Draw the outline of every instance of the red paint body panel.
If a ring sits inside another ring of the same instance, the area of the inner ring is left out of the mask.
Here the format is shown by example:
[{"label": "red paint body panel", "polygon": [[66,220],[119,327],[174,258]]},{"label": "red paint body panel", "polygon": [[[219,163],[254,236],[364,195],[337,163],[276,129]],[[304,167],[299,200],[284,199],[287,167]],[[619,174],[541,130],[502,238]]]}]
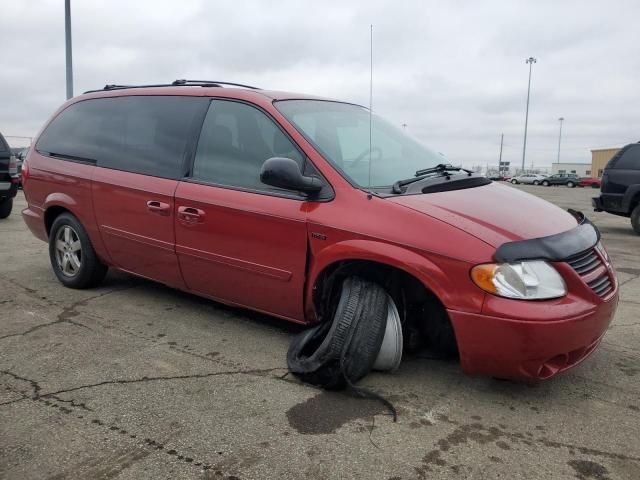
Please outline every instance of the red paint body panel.
[{"label": "red paint body panel", "polygon": [[307,237],[306,216],[302,201],[188,182],[180,182],[176,194],[176,208],[184,207],[201,210],[199,222],[177,216],[176,227],[176,251],[187,287],[192,291],[235,304],[245,306],[299,322],[304,322],[303,305],[303,293],[305,273]]},{"label": "red paint body panel", "polygon": [[46,241],[45,216],[49,208],[66,208],[83,223],[100,258],[109,265],[207,297],[304,323],[317,321],[312,292],[322,271],[343,260],[368,260],[390,265],[413,275],[444,303],[455,330],[464,371],[511,378],[539,379],[551,376],[581,361],[597,346],[615,311],[618,295],[614,272],[608,272],[615,287],[606,299],[599,298],[584,282],[604,273],[601,268],[581,278],[567,263],[559,262],[554,265],[565,281],[569,294],[559,299],[533,302],[511,300],[486,294],[470,280],[470,269],[477,264],[491,262],[497,247],[505,242],[553,235],[576,227],[575,217],[541,199],[498,183],[475,188],[422,195],[407,195],[384,198],[372,196],[350,185],[274,107],[273,100],[292,98],[315,98],[302,95],[226,88],[167,87],[97,92],[72,99],[58,110],[85,99],[131,95],[179,95],[239,99],[265,110],[282,127],[330,184],[336,196],[329,201],[318,202],[268,195],[200,183],[159,178],[44,157],[31,148],[26,164],[28,179],[24,189],[29,206],[22,215],[34,235]]},{"label": "red paint body panel", "polygon": [[[178,182],[174,180],[159,178],[116,170],[97,167],[91,167],[94,171],[92,189],[95,217],[103,242],[114,266],[147,278],[153,279],[177,288],[184,288],[184,284],[179,268],[175,252],[174,215],[173,209],[175,192]],[[152,211],[147,202],[157,202],[169,205],[164,212]]]}]

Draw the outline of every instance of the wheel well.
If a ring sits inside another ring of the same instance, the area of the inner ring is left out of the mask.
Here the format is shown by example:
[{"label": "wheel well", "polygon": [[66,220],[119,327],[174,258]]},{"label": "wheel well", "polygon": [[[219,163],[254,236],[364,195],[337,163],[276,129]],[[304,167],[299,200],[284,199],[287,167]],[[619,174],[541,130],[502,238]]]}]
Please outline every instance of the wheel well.
[{"label": "wheel well", "polygon": [[45,227],[48,236],[50,233],[50,231],[54,221],[59,215],[66,212],[70,212],[69,210],[63,207],[59,206],[50,206],[45,212],[44,218],[45,222]]},{"label": "wheel well", "polygon": [[[401,317],[406,350],[415,351],[429,344],[441,352],[458,353],[454,334],[446,309],[438,297],[414,276],[400,269],[382,263],[365,260],[344,260],[332,264],[323,270],[316,280],[313,291],[313,300],[319,321],[323,321],[333,317],[340,296],[342,281],[349,276],[357,276],[379,284],[384,287],[396,304]],[[451,344],[442,349],[433,343],[437,340],[443,338],[442,329],[451,332]]]}]

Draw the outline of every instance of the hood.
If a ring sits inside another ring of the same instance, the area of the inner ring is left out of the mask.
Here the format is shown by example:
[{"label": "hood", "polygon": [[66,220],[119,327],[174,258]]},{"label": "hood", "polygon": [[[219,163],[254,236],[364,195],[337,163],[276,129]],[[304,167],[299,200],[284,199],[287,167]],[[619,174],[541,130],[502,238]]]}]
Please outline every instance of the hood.
[{"label": "hood", "polygon": [[494,183],[485,186],[435,193],[390,197],[390,201],[430,216],[447,223],[476,237],[495,247],[499,246],[506,242],[543,237],[560,233],[576,227],[577,221],[570,213],[540,198],[511,187]]}]

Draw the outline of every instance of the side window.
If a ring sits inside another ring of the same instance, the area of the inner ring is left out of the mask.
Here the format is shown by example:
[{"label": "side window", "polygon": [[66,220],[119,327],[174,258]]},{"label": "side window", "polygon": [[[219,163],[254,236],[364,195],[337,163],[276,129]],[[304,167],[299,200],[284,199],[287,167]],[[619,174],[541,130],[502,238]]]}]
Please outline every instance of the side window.
[{"label": "side window", "polygon": [[271,191],[278,190],[261,182],[259,176],[263,163],[271,157],[285,157],[295,160],[302,170],[304,162],[303,155],[273,121],[257,108],[239,102],[220,100],[212,100],[201,131],[194,161],[192,178],[216,184]]},{"label": "side window", "polygon": [[614,166],[615,169],[635,169],[640,170],[640,145],[635,145],[628,148],[624,153],[617,161]]},{"label": "side window", "polygon": [[76,103],[62,112],[43,133],[37,145],[39,151],[95,161],[98,166],[167,178],[178,178],[181,174],[181,167],[192,124],[197,115],[206,104],[206,100],[196,97],[162,96],[131,96],[88,100]]}]

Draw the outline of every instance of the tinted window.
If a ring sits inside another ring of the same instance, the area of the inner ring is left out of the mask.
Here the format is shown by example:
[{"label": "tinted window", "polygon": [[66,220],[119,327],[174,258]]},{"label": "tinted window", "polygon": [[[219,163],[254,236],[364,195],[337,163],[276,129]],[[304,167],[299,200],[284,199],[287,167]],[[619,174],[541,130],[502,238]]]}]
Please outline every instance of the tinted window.
[{"label": "tinted window", "polygon": [[624,153],[617,161],[614,166],[615,169],[640,169],[640,145],[635,145],[628,148]]},{"label": "tinted window", "polygon": [[262,183],[259,178],[261,167],[266,160],[272,157],[285,157],[295,160],[302,168],[304,157],[294,145],[272,120],[258,109],[242,103],[230,101],[214,100],[211,104],[203,125],[196,152],[192,176],[195,179],[218,184],[263,190],[277,190]]},{"label": "tinted window", "polygon": [[206,99],[193,97],[149,96],[133,96],[90,100],[79,102],[62,111],[46,129],[38,141],[37,149],[42,152],[96,161],[99,166],[162,177],[175,178],[181,176],[181,167],[193,122],[206,105]]}]

